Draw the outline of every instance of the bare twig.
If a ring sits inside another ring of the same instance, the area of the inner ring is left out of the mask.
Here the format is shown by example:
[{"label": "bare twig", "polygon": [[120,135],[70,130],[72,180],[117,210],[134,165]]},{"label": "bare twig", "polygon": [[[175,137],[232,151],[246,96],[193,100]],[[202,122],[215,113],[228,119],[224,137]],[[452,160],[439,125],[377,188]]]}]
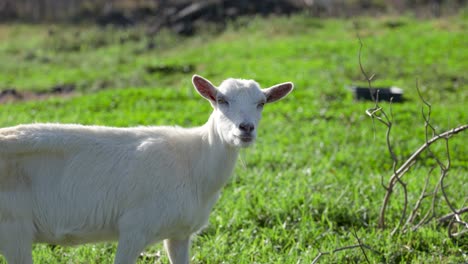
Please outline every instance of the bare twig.
[{"label": "bare twig", "polygon": [[[387,147],[391,155],[393,162],[392,168],[394,171],[397,165],[397,160],[396,156],[393,151],[390,139],[390,134],[392,126],[393,118],[393,113],[391,113],[391,120],[388,116],[384,110],[380,107],[378,103],[378,99],[379,91],[376,92],[376,97],[374,97],[374,93],[371,91],[372,87],[372,80],[375,75],[373,74],[369,76],[365,70],[363,66],[361,56],[362,58],[362,53],[363,43],[357,31],[356,30],[356,34],[360,44],[358,56],[359,66],[362,73],[366,79],[371,97],[375,104],[374,107],[366,110],[366,114],[372,118],[373,125],[375,131],[375,125],[374,120],[376,119],[387,127],[386,138]],[[382,187],[388,191],[392,187],[384,185],[384,180],[382,175],[381,179],[381,183]]]},{"label": "bare twig", "polygon": [[360,246],[360,248],[365,258],[367,263],[371,263],[368,258],[366,253],[363,247],[362,246],[363,244],[360,239],[358,235],[357,234],[356,230],[353,227],[353,233],[352,233],[354,237],[355,237],[358,242]]},{"label": "bare twig", "polygon": [[409,224],[413,224],[414,220],[421,205],[423,200],[429,196],[426,192],[427,192],[427,188],[429,184],[429,181],[430,175],[432,172],[434,168],[431,168],[431,169],[426,178],[424,186],[418,199],[415,204],[412,211],[405,224],[405,226],[408,226]]},{"label": "bare twig", "polygon": [[[403,188],[404,201],[399,223],[392,231],[393,236],[402,226],[405,230],[409,225],[413,223],[424,199],[431,196],[427,194],[427,190],[429,183],[429,178],[432,173],[433,169],[427,175],[424,186],[418,199],[412,209],[409,216],[407,218],[408,202],[408,192],[407,185],[402,179],[403,175],[415,164],[418,157],[425,151],[436,161],[441,171],[440,178],[432,193],[432,203],[430,208],[415,227],[415,229],[427,222],[435,216],[435,204],[439,190],[440,190],[445,201],[452,211],[455,217],[459,216],[453,206],[445,190],[444,180],[450,169],[450,163],[449,138],[462,131],[468,129],[468,125],[463,125],[439,134],[431,123],[432,106],[422,95],[419,86],[419,81],[416,79],[416,88],[420,99],[424,104],[421,110],[421,115],[424,121],[425,135],[425,143],[418,149],[398,168],[398,160],[393,149],[390,135],[392,131],[393,123],[393,119],[392,104],[390,104],[390,117],[378,103],[378,91],[377,93],[377,99],[372,91],[372,80],[374,76],[367,73],[362,63],[362,53],[363,43],[358,33],[356,33],[359,43],[359,55],[358,53],[359,67],[362,74],[366,79],[371,97],[375,103],[374,107],[366,110],[366,114],[371,118],[375,128],[374,120],[380,121],[386,128],[386,144],[393,163],[392,166],[393,173],[386,185],[383,176],[381,178],[381,184],[386,191],[380,211],[378,224],[380,228],[385,228],[385,214],[396,184]],[[444,139],[447,161],[446,165],[432,151],[430,147],[432,144],[440,139]],[[466,223],[459,219],[455,219],[459,222]]]},{"label": "bare twig", "polygon": [[[386,212],[389,205],[391,196],[398,184],[403,190],[404,202],[399,221],[391,233],[393,235],[401,228],[406,232],[408,229],[415,230],[424,224],[435,218],[436,212],[436,203],[442,198],[452,212],[447,219],[450,220],[448,231],[450,237],[466,233],[468,228],[468,223],[462,220],[460,214],[460,210],[457,211],[446,191],[447,187],[444,182],[451,167],[451,158],[449,146],[449,139],[453,136],[463,131],[468,129],[468,124],[461,125],[439,134],[431,122],[432,106],[423,96],[419,88],[419,81],[416,79],[416,87],[419,97],[423,104],[421,108],[421,115],[424,121],[425,141],[401,166],[398,166],[398,158],[394,151],[391,139],[391,134],[393,126],[393,119],[392,103],[390,103],[390,115],[387,114],[384,108],[379,105],[378,98],[378,93],[372,92],[372,80],[375,75],[369,75],[364,68],[361,58],[362,56],[363,43],[358,33],[356,33],[360,45],[359,50],[359,66],[362,74],[366,79],[371,97],[375,103],[373,107],[365,111],[370,118],[371,116],[375,134],[375,119],[386,127],[386,136],[385,136],[387,148],[393,162],[392,167],[393,172],[386,185],[383,174],[381,177],[381,184],[386,191],[382,203],[379,214],[378,225],[381,228],[385,228]],[[427,175],[422,190],[411,211],[407,217],[409,204],[407,183],[402,180],[403,176],[411,169],[416,162],[418,158],[423,152],[427,153],[431,159],[437,163],[437,166],[431,169]],[[431,145],[442,139],[445,141],[445,148],[444,161],[432,151]],[[416,225],[414,225],[417,216],[421,214],[423,200],[432,196],[432,200],[430,207]],[[440,176],[432,191],[428,191],[430,184],[430,178],[435,168],[440,167]],[[458,229],[462,226],[462,230]]]},{"label": "bare twig", "polygon": [[426,115],[424,112],[424,108],[421,108],[422,116],[425,122],[426,139],[426,141],[428,137],[427,133],[428,127],[430,127],[432,131],[432,137],[436,134],[436,130],[432,125],[430,122],[430,117],[432,112],[432,108],[431,104],[427,101],[425,99],[422,95],[419,86],[419,82],[420,81],[416,80],[416,89],[418,93],[418,95],[420,99],[427,108],[428,109],[428,113],[426,117]]},{"label": "bare twig", "polygon": [[[318,263],[319,260],[322,256],[327,255],[333,254],[341,251],[358,248],[364,249],[363,248],[370,250],[374,252],[379,253],[379,252],[373,249],[369,246],[364,244],[359,243],[354,245],[346,246],[334,249],[335,250],[324,252],[319,252],[316,257],[315,257],[311,263],[312,264]],[[366,257],[367,259],[367,256]]]},{"label": "bare twig", "polygon": [[458,214],[459,215],[463,214],[468,212],[468,207],[465,207],[458,210],[455,211],[457,212],[453,212],[445,215],[437,219],[437,222],[441,224],[445,222],[449,221],[454,218],[454,216]]},{"label": "bare twig", "polygon": [[425,143],[406,160],[404,164],[400,166],[398,170],[392,175],[389,181],[388,189],[384,198],[380,213],[379,220],[379,227],[384,228],[385,226],[385,213],[392,191],[391,187],[395,185],[395,183],[410,167],[414,165],[416,158],[433,143],[441,139],[447,139],[467,129],[468,129],[468,124],[467,124],[449,130],[437,135],[430,139]]},{"label": "bare twig", "polygon": [[[372,79],[373,79],[375,75],[373,74],[369,76],[364,69],[362,65],[361,56],[362,58],[362,53],[363,43],[358,33],[357,32],[357,37],[359,41],[360,45],[358,56],[359,63],[360,69],[362,73],[366,79],[368,83],[369,88],[373,87],[372,86]],[[371,92],[370,94],[373,101],[375,102],[379,101],[373,96],[375,95]]]}]

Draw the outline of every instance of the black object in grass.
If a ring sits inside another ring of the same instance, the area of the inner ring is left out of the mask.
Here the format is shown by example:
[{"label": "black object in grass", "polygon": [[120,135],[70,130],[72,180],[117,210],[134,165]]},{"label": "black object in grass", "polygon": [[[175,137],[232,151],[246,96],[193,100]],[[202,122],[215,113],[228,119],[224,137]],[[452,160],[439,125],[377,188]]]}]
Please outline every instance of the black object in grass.
[{"label": "black object in grass", "polygon": [[361,100],[372,101],[383,101],[402,102],[404,101],[403,94],[403,90],[400,88],[394,86],[390,87],[379,87],[373,88],[354,86],[348,87],[353,93],[355,99],[361,101]]}]

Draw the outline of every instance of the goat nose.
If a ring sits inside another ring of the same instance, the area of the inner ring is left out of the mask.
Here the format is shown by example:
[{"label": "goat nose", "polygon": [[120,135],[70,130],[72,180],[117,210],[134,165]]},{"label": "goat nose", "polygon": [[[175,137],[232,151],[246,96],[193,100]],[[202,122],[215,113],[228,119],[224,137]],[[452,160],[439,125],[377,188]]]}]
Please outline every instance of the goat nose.
[{"label": "goat nose", "polygon": [[243,132],[249,133],[253,131],[255,128],[254,124],[245,122],[244,122],[239,125],[239,129]]}]

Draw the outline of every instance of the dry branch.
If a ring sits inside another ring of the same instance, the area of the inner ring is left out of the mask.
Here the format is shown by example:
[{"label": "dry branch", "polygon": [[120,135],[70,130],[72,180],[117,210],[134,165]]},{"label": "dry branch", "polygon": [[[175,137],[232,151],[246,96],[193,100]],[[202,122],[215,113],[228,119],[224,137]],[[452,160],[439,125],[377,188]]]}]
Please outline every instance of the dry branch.
[{"label": "dry branch", "polygon": [[414,165],[416,160],[419,155],[431,145],[437,141],[441,139],[447,139],[467,129],[468,129],[468,124],[466,124],[437,135],[429,140],[425,143],[407,159],[405,163],[399,167],[396,171],[390,178],[386,193],[384,199],[381,209],[379,217],[379,227],[385,228],[385,212],[388,205],[389,200],[396,182],[401,179],[401,178],[405,173],[408,170]]},{"label": "dry branch", "polygon": [[[374,125],[374,120],[377,120],[386,127],[386,140],[387,148],[393,162],[392,167],[393,172],[386,186],[382,175],[381,182],[382,186],[386,191],[379,214],[378,225],[381,228],[386,228],[385,215],[392,195],[397,185],[399,185],[403,188],[404,202],[403,207],[398,225],[393,229],[392,234],[395,234],[401,227],[415,230],[435,217],[435,209],[436,201],[442,196],[446,205],[451,209],[452,213],[439,219],[439,223],[443,222],[450,221],[448,229],[449,236],[452,237],[466,233],[468,229],[468,223],[462,220],[460,215],[468,210],[466,207],[459,210],[456,210],[447,194],[444,181],[451,167],[451,159],[449,145],[449,139],[453,136],[468,129],[468,124],[462,125],[444,132],[438,134],[431,122],[431,117],[432,109],[430,103],[424,99],[419,89],[418,81],[416,87],[420,99],[424,105],[421,110],[421,114],[424,121],[425,135],[425,141],[402,165],[397,168],[398,160],[393,148],[390,136],[393,125],[393,119],[392,104],[390,104],[390,115],[387,114],[384,108],[379,105],[378,94],[374,97],[373,93],[370,93],[375,103],[374,107],[366,110],[366,114],[371,117]],[[429,178],[435,168],[432,168],[428,174],[421,192],[408,217],[407,218],[408,202],[408,192],[407,185],[402,179],[405,174],[411,169],[416,162],[418,157],[424,152],[427,152],[431,158],[435,161],[440,169],[440,176],[438,181],[432,192],[428,192]],[[440,160],[440,158],[431,151],[431,145],[440,140],[445,140],[445,148],[446,164]],[[369,90],[372,90],[372,80],[374,76],[367,73],[363,67],[361,59],[363,44],[358,34],[357,35],[360,44],[359,53],[359,64],[361,72],[367,81]],[[419,221],[415,226],[414,221],[421,211],[421,205],[423,200],[432,196],[432,202],[430,208]],[[454,225],[460,226],[464,229],[457,233],[452,233],[451,229],[456,229]]]},{"label": "dry branch", "polygon": [[437,222],[440,224],[450,221],[458,214],[459,215],[463,214],[468,212],[468,207],[465,207],[460,209],[455,212],[450,213],[443,216],[437,219]]},{"label": "dry branch", "polygon": [[[360,244],[349,245],[351,246],[346,246],[334,249],[335,250],[324,252],[319,252],[316,257],[315,257],[311,263],[312,264],[318,263],[319,260],[322,256],[327,255],[333,254],[341,251],[358,248],[372,250],[370,251],[377,252],[369,246],[364,244],[358,243]],[[367,256],[366,257],[367,259]]]},{"label": "dry branch", "polygon": [[360,248],[365,258],[367,263],[371,263],[368,258],[366,252],[365,254],[365,249],[369,250],[377,254],[381,254],[380,253],[369,246],[363,243],[357,234],[356,230],[354,228],[352,234],[354,236],[358,243],[353,245],[341,247],[335,249],[331,251],[323,252],[319,252],[316,257],[315,257],[311,263],[313,264],[317,263],[322,256],[327,255],[328,255],[342,251],[351,249]]}]

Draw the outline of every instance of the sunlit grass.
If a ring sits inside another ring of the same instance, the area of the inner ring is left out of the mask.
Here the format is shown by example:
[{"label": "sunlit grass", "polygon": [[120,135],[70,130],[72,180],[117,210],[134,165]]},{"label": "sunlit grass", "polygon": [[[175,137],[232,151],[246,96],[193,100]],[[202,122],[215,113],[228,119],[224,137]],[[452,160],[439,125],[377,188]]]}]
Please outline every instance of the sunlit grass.
[{"label": "sunlit grass", "polygon": [[[204,124],[210,112],[210,105],[195,93],[190,83],[191,73],[149,73],[146,66],[193,65],[197,73],[209,78],[216,84],[228,77],[254,78],[266,87],[282,81],[293,81],[297,88],[287,99],[265,107],[258,140],[254,147],[243,151],[234,176],[225,189],[210,218],[210,224],[194,241],[192,248],[193,263],[310,263],[319,252],[357,243],[353,229],[362,241],[380,253],[366,252],[372,263],[466,263],[467,239],[451,242],[444,227],[429,225],[415,232],[390,236],[390,230],[377,230],[377,218],[384,191],[379,180],[391,174],[391,161],[384,142],[385,129],[365,116],[365,111],[372,103],[356,102],[344,87],[351,84],[365,84],[358,65],[358,44],[356,25],[364,43],[363,64],[369,72],[376,73],[375,85],[396,85],[405,89],[406,103],[392,105],[395,121],[392,137],[399,160],[403,160],[424,142],[424,129],[415,84],[419,80],[424,96],[432,103],[434,124],[440,132],[466,122],[468,118],[466,107],[468,92],[466,73],[468,57],[466,30],[466,18],[447,18],[440,20],[419,21],[409,17],[361,18],[350,20],[318,20],[299,15],[288,18],[254,19],[241,28],[231,24],[226,32],[218,34],[206,33],[186,40],[166,33],[155,38],[155,48],[147,49],[149,40],[140,29],[126,30],[65,27],[55,26],[55,35],[47,37],[46,27],[26,27],[7,29],[9,38],[0,37],[0,88],[14,87],[19,90],[45,90],[58,83],[75,83],[81,92],[73,97],[0,105],[0,126],[34,122],[53,122],[94,124],[116,126],[149,125],[173,125],[194,126]],[[111,263],[116,245],[109,243],[69,248],[36,245],[34,253],[35,263]],[[451,139],[452,172],[446,181],[449,193],[459,208],[467,197],[468,153],[465,143],[468,138],[466,132]],[[430,163],[424,160],[407,176],[411,202],[416,200]],[[365,261],[360,248],[323,257],[323,263],[361,263]],[[390,223],[398,220],[402,205],[397,203],[390,210],[388,216]],[[140,263],[169,262],[163,253],[161,258],[150,255],[141,259]],[[149,254],[162,251],[161,244],[148,248]],[[139,36],[122,43],[117,39],[126,36]],[[444,206],[437,214],[441,215],[450,211]],[[82,35],[73,38],[74,31],[80,31]],[[30,42],[24,42],[25,34],[29,34]]]}]

